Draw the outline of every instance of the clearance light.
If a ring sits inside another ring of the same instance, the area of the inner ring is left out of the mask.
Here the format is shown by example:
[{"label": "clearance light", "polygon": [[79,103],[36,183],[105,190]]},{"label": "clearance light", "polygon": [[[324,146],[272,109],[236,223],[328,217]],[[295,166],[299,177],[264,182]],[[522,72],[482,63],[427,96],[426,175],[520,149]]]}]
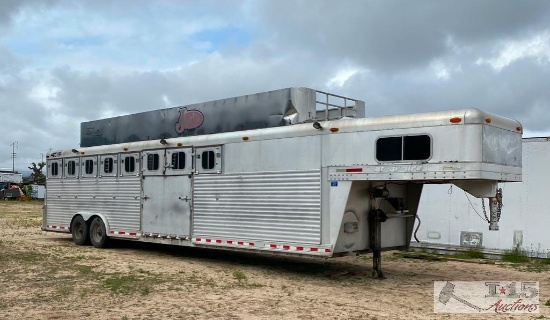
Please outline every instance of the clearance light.
[{"label": "clearance light", "polygon": [[183,146],[183,144],[181,143],[177,143],[178,148],[179,147]]},{"label": "clearance light", "polygon": [[516,127],[516,130],[520,132],[522,131],[522,127],[521,126],[517,126],[519,127]]},{"label": "clearance light", "polygon": [[80,153],[83,155],[86,153],[83,151]]},{"label": "clearance light", "polygon": [[330,128],[330,131],[334,133],[339,131],[339,128]]},{"label": "clearance light", "polygon": [[242,140],[245,141],[249,140],[249,137],[245,136],[244,137],[243,135]]},{"label": "clearance light", "polygon": [[126,147],[123,148],[124,151],[128,151],[128,148]]},{"label": "clearance light", "polygon": [[487,123],[491,123],[492,121],[492,119],[490,118],[486,118],[485,121]]},{"label": "clearance light", "polygon": [[361,172],[364,170],[361,168],[346,168],[346,172]]},{"label": "clearance light", "polygon": [[450,119],[450,122],[453,123],[459,123],[463,120],[459,117],[454,117]]}]

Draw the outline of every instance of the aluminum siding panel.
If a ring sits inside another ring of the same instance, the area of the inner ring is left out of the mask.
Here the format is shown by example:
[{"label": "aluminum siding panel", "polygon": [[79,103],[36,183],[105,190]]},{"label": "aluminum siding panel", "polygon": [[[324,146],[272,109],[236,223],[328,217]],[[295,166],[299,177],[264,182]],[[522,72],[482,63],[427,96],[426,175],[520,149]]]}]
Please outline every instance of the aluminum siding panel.
[{"label": "aluminum siding panel", "polygon": [[249,173],[214,175],[199,175],[195,177],[193,203],[194,207],[193,230],[193,237],[224,237],[236,239],[243,239],[319,244],[320,240],[321,212],[321,180],[320,170],[309,170],[307,171],[292,171],[272,173]]},{"label": "aluminum siding panel", "polygon": [[47,181],[47,207],[46,224],[69,226],[71,219],[76,212],[102,213],[108,220],[109,228],[119,230],[136,231],[140,230],[141,187],[140,182],[140,177],[134,176],[126,176],[128,177],[89,179],[52,179]]}]

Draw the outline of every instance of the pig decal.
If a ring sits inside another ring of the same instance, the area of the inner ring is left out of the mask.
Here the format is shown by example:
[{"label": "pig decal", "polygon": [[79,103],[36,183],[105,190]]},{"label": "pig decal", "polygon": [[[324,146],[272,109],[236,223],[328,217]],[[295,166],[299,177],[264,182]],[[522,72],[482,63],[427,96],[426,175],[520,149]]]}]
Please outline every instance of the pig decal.
[{"label": "pig decal", "polygon": [[197,110],[188,110],[185,108],[179,108],[179,118],[175,125],[175,130],[177,134],[183,134],[181,133],[192,131],[197,128],[201,126],[204,120],[204,116],[203,113]]}]

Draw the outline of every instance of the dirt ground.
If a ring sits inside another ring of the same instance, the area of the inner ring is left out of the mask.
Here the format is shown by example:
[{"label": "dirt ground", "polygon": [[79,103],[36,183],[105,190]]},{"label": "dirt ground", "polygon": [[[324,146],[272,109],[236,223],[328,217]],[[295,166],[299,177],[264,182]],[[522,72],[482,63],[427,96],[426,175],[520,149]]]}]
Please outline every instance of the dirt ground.
[{"label": "dirt ground", "polygon": [[[0,210],[0,319],[255,319],[471,319],[504,318],[509,319],[550,318],[550,308],[543,305],[550,299],[550,271],[544,270],[520,271],[521,267],[496,264],[479,264],[451,261],[444,262],[406,259],[401,255],[390,252],[385,253],[382,260],[387,280],[376,280],[368,277],[371,255],[323,260],[305,258],[283,257],[155,245],[124,241],[114,242],[109,249],[96,249],[90,246],[79,247],[73,244],[69,234],[48,233],[40,231],[42,202],[1,202]],[[540,281],[541,313],[534,315],[487,315],[433,314],[433,284],[434,280],[519,280]]]}]

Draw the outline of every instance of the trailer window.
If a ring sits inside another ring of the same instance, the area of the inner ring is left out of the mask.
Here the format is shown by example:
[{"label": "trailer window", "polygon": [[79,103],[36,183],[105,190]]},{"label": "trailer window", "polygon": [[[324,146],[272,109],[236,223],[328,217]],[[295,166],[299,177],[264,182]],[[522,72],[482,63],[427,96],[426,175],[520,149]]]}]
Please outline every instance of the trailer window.
[{"label": "trailer window", "polygon": [[215,165],[215,156],[214,151],[204,151],[202,154],[202,168],[205,169],[210,170],[208,169],[213,169]]},{"label": "trailer window", "polygon": [[112,173],[113,171],[113,158],[105,158],[103,167],[104,173]]},{"label": "trailer window", "polygon": [[185,152],[176,152],[172,154],[172,169],[177,170],[181,170],[185,168],[186,156]]},{"label": "trailer window", "polygon": [[51,176],[54,177],[59,175],[59,166],[57,162],[53,162],[51,165]]},{"label": "trailer window", "polygon": [[379,161],[400,161],[423,160],[429,159],[431,155],[431,137],[427,135],[416,135],[414,136],[405,136],[393,137],[379,138],[376,143],[376,159]]},{"label": "trailer window", "polygon": [[90,175],[94,173],[94,164],[93,160],[89,159],[88,159],[86,160],[85,161],[85,173],[88,175]]},{"label": "trailer window", "polygon": [[159,168],[159,155],[155,153],[151,154],[148,154],[147,159],[147,170],[151,171],[158,170]]},{"label": "trailer window", "polygon": [[405,136],[403,144],[403,160],[426,160],[430,158],[431,154],[431,140],[430,136],[426,135],[420,135],[416,136]]},{"label": "trailer window", "polygon": [[402,153],[402,137],[389,137],[387,138],[381,138],[377,140],[376,147],[376,156],[379,161],[398,161],[402,160],[401,151]]},{"label": "trailer window", "polygon": [[74,176],[76,173],[76,162],[72,160],[67,162],[67,175],[72,176]]},{"label": "trailer window", "polygon": [[135,160],[134,156],[126,156],[124,159],[124,165],[125,171],[126,173],[130,173],[135,172]]}]

